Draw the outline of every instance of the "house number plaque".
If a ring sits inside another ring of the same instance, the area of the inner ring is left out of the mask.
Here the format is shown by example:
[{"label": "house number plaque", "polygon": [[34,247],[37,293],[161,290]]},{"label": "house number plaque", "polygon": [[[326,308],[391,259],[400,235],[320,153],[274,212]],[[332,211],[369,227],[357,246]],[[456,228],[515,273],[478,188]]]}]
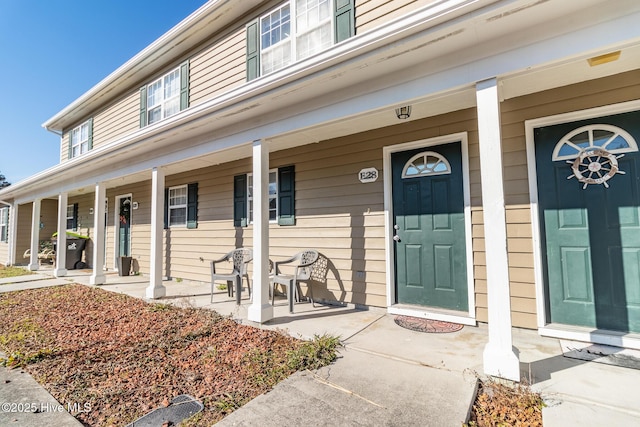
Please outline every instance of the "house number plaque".
[{"label": "house number plaque", "polygon": [[375,182],[378,178],[379,173],[378,172],[376,168],[370,167],[372,168],[367,168],[360,170],[359,174],[358,175],[360,182],[364,183],[368,183]]}]

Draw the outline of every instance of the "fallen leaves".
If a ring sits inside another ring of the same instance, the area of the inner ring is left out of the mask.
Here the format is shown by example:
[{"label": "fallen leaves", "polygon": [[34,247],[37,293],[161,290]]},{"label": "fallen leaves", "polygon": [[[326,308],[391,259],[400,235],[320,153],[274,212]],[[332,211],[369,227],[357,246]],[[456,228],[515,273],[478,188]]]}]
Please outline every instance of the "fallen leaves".
[{"label": "fallen leaves", "polygon": [[147,303],[131,297],[80,285],[15,292],[0,295],[0,317],[5,320],[0,325],[0,346],[11,358],[9,364],[22,365],[63,405],[90,405],[90,411],[73,414],[81,421],[90,426],[123,425],[133,421],[156,407],[165,406],[178,394],[188,394],[205,403],[205,409],[198,422],[211,424],[271,387],[301,367],[289,362],[291,355],[303,346],[303,342],[274,331],[268,331],[239,324],[212,311]]}]

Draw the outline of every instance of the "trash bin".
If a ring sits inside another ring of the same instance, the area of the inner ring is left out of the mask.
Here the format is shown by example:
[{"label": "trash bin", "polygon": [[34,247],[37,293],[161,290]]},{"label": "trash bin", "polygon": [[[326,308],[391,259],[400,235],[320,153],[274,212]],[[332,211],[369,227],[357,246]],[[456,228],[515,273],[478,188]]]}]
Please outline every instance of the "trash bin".
[{"label": "trash bin", "polygon": [[118,268],[119,276],[129,276],[130,274],[132,261],[132,257],[126,256],[120,256],[118,259]]},{"label": "trash bin", "polygon": [[68,238],[66,240],[66,257],[65,268],[68,270],[77,269],[81,269],[86,268],[87,264],[82,261],[83,255],[86,245],[86,239]]}]

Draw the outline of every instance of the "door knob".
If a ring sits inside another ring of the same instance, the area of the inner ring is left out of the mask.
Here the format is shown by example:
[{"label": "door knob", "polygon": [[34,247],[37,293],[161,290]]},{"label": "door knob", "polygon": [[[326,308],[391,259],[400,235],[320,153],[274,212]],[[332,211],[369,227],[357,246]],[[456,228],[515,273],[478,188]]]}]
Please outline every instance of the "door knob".
[{"label": "door knob", "polygon": [[399,242],[400,242],[401,239],[400,238],[398,235],[394,235],[393,238],[394,241]]}]

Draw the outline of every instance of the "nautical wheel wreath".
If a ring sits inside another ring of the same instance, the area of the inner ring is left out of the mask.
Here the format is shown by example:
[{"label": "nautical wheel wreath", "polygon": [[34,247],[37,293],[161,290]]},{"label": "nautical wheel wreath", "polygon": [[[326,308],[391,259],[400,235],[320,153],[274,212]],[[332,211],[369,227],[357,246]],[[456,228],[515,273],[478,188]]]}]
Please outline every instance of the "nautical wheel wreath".
[{"label": "nautical wheel wreath", "polygon": [[590,148],[581,151],[576,159],[567,161],[571,166],[573,173],[566,178],[569,179],[575,177],[584,184],[582,189],[586,189],[588,185],[603,184],[605,188],[609,188],[607,181],[617,174],[625,174],[624,171],[619,170],[618,163],[618,159],[624,156],[624,153],[617,156],[604,149],[598,148]]}]

